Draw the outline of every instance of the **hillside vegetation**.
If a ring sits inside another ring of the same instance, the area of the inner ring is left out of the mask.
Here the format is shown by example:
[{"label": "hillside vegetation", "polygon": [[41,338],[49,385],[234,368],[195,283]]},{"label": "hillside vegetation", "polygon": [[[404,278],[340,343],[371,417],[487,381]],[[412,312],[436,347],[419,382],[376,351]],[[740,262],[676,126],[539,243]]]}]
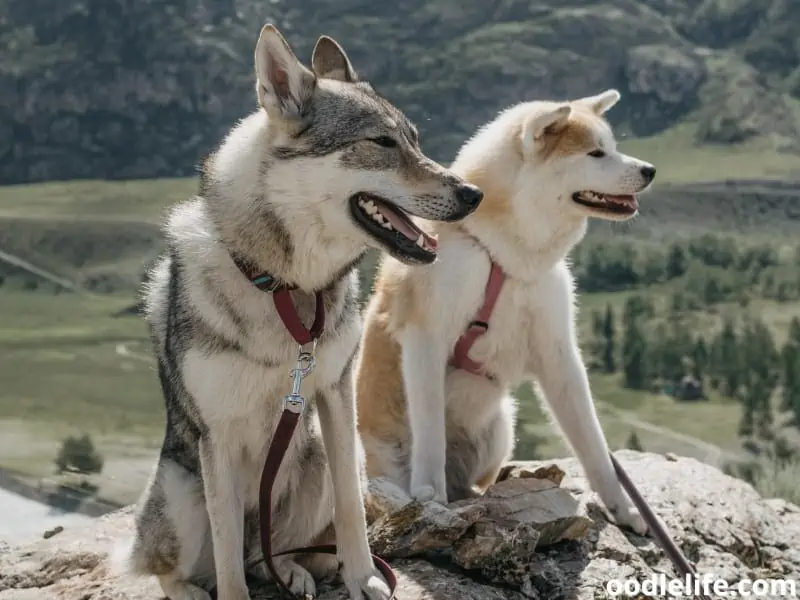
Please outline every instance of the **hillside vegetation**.
[{"label": "hillside vegetation", "polygon": [[584,96],[612,86],[622,90],[625,103],[610,115],[622,134],[652,138],[653,162],[663,163],[676,154],[695,167],[693,179],[778,176],[800,167],[800,47],[795,43],[800,24],[800,4],[794,0],[509,0],[465,3],[455,0],[400,0],[396,2],[305,0],[75,0],[55,3],[38,0],[0,0],[0,183],[79,178],[131,178],[188,175],[234,121],[254,108],[252,53],[261,23],[275,21],[305,61],[319,33],[331,34],[343,44],[360,72],[407,112],[419,124],[424,148],[437,159],[448,161],[465,138],[504,107],[524,99]]},{"label": "hillside vegetation", "polygon": [[[146,327],[137,314],[137,291],[147,268],[163,245],[159,224],[166,207],[195,193],[194,164],[218,143],[231,124],[255,107],[251,53],[262,22],[275,21],[305,61],[318,35],[325,32],[342,42],[359,71],[418,122],[424,151],[447,163],[465,138],[504,107],[526,99],[576,97],[616,86],[624,97],[609,114],[625,151],[655,163],[659,172],[654,189],[642,197],[640,217],[626,224],[592,223],[589,236],[571,255],[580,294],[579,331],[601,420],[611,446],[684,453],[716,464],[742,463],[739,474],[785,497],[800,498],[792,456],[800,456],[800,119],[800,4],[795,0],[502,0],[496,3],[414,0],[385,3],[355,0],[85,0],[54,3],[41,0],[0,0],[0,185],[0,208],[0,411],[0,465],[33,478],[52,477],[65,439],[86,440],[103,461],[88,488],[120,502],[132,502],[146,479],[164,428],[163,407]],[[529,385],[516,391],[521,401],[518,457],[564,455],[565,449],[539,407]],[[376,259],[372,253],[361,268],[366,298]]]}]

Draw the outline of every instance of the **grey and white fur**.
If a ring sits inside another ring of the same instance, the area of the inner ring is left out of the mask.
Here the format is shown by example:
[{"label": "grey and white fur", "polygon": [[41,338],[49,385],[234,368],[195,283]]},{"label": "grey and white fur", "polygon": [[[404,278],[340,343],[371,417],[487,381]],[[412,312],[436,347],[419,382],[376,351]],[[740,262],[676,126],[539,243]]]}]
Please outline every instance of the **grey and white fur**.
[{"label": "grey and white fur", "polygon": [[[291,293],[301,318],[309,326],[314,314],[314,291],[323,290],[327,327],[316,348],[316,367],[301,388],[309,402],[279,472],[273,492],[274,551],[336,540],[339,557],[288,556],[275,559],[279,573],[296,595],[315,595],[315,579],[335,572],[341,561],[343,580],[352,598],[387,599],[390,591],[370,559],[363,504],[363,451],[356,430],[351,370],[362,327],[358,298],[357,263],[368,247],[376,247],[409,264],[432,262],[436,255],[428,237],[414,240],[392,226],[412,214],[425,219],[458,220],[475,210],[483,194],[420,152],[415,128],[402,113],[358,78],[341,46],[322,35],[314,49],[311,70],[300,63],[280,33],[269,24],[262,29],[255,52],[259,110],[239,122],[203,166],[198,196],[171,209],[165,228],[168,248],[153,270],[145,291],[146,317],[152,332],[167,415],[166,433],[158,462],[137,508],[134,539],[125,554],[127,567],[137,574],[155,575],[170,600],[208,600],[215,585],[218,600],[248,600],[244,566],[260,558],[258,531],[258,484],[266,453],[290,387],[289,371],[295,364],[299,349],[276,313],[270,294],[255,288],[234,264],[234,256],[299,288]],[[269,577],[262,562],[252,575]]]}]

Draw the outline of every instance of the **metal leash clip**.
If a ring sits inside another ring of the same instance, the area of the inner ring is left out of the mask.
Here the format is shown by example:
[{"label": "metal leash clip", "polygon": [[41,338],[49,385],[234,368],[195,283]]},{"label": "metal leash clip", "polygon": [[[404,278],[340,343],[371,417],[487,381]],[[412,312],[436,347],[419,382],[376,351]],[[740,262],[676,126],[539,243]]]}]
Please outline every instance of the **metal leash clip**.
[{"label": "metal leash clip", "polygon": [[292,392],[284,397],[284,408],[295,414],[302,414],[305,404],[305,399],[300,393],[301,386],[303,379],[309,375],[313,370],[315,366],[315,344],[310,352],[304,351],[301,345],[299,352],[295,368],[289,374],[293,379]]}]

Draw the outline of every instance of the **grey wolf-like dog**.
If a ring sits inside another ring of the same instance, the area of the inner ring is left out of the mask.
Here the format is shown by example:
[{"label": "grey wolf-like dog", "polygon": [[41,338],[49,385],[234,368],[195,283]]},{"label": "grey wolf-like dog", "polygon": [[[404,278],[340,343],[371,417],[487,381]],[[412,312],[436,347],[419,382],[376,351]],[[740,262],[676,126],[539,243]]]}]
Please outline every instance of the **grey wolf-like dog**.
[{"label": "grey wolf-like dog", "polygon": [[[339,558],[292,555],[274,559],[279,575],[298,596],[315,595],[315,579],[333,573],[342,562],[342,577],[351,597],[384,600],[391,594],[369,555],[363,500],[364,481],[363,452],[356,430],[351,370],[362,327],[358,298],[357,262],[369,247],[377,248],[408,264],[429,264],[436,259],[436,242],[408,217],[450,221],[463,218],[477,208],[483,193],[421,153],[414,124],[358,77],[341,46],[323,35],[314,47],[311,70],[299,62],[279,31],[269,24],[261,32],[254,55],[260,109],[241,121],[203,165],[199,195],[172,208],[165,227],[168,248],[153,270],[145,291],[146,319],[150,325],[167,412],[166,432],[158,462],[138,506],[134,539],[125,556],[132,572],[157,576],[163,592],[173,600],[210,600],[208,589],[215,585],[219,600],[248,600],[245,567],[261,558],[258,530],[258,481],[271,438],[283,408],[282,397],[290,391],[289,372],[297,360],[298,347],[282,323],[268,294],[256,288],[236,265],[241,261],[297,288],[291,293],[300,318],[311,324],[316,291],[322,291],[328,326],[316,345],[316,367],[302,385],[309,402],[275,481],[272,503],[275,551],[336,540]],[[263,563],[247,573],[268,578]]]}]

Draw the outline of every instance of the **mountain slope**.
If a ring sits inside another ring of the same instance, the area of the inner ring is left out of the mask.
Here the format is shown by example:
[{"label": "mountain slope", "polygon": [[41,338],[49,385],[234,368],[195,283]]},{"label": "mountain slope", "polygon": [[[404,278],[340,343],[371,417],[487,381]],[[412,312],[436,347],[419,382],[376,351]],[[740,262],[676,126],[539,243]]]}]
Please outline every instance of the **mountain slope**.
[{"label": "mountain slope", "polygon": [[[502,0],[496,3],[466,3],[454,0],[399,0],[391,4],[363,0],[272,0],[76,0],[54,4],[43,0],[0,0],[0,183],[79,178],[119,178],[191,175],[199,158],[213,148],[230,125],[255,106],[252,79],[252,50],[262,22],[276,21],[302,59],[307,60],[316,37],[325,32],[342,42],[359,71],[406,111],[420,126],[424,149],[439,160],[448,161],[467,136],[504,107],[524,99],[586,95],[613,86],[623,91],[623,103],[609,115],[621,132],[634,136],[654,136],[652,147],[678,154],[695,145],[724,150],[739,144],[766,161],[800,152],[800,50],[793,33],[800,29],[800,4],[793,0],[605,0],[588,4],[583,0]],[[800,165],[794,159],[772,174],[768,164],[750,175],[778,175]],[[737,173],[724,164],[707,180]],[[686,135],[669,135],[679,124]]]}]

